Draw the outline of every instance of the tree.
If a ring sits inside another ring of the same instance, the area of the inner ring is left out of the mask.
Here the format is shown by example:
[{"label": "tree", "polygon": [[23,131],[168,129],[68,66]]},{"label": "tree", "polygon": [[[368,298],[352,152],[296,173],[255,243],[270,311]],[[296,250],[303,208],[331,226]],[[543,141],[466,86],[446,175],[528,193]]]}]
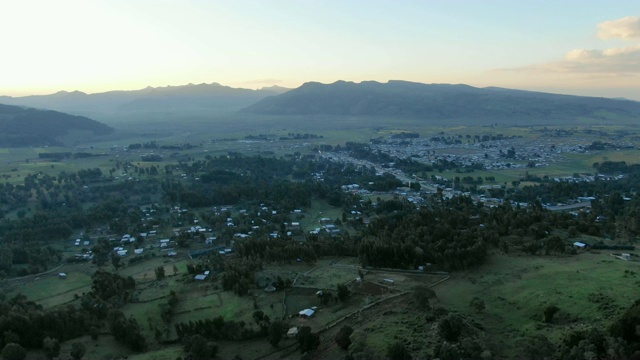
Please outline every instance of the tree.
[{"label": "tree", "polygon": [[449,314],[440,320],[438,324],[438,330],[441,337],[450,342],[457,342],[462,334],[465,327],[464,321],[459,315],[455,314]]},{"label": "tree", "polygon": [[612,336],[620,337],[630,344],[634,343],[636,344],[640,343],[640,334],[637,329],[640,328],[640,300],[636,300],[633,305],[624,312],[610,327],[610,332]]},{"label": "tree", "polygon": [[114,252],[111,254],[112,264],[116,271],[120,268],[122,264],[121,260],[121,256],[115,252]]},{"label": "tree", "polygon": [[16,343],[7,343],[4,347],[2,351],[2,359],[7,360],[21,360],[25,359],[26,355],[26,350],[20,345]]},{"label": "tree", "polygon": [[299,329],[298,338],[298,342],[301,352],[305,353],[309,351],[317,349],[320,343],[319,335],[311,332],[311,328],[308,326],[303,326]]},{"label": "tree", "polygon": [[155,270],[156,281],[157,280],[159,281],[164,279],[165,277],[165,271],[164,266],[158,266]]},{"label": "tree", "polygon": [[73,342],[70,354],[73,359],[80,360],[84,356],[86,352],[86,348],[84,344],[80,342]]},{"label": "tree", "polygon": [[431,308],[429,300],[436,297],[435,293],[432,289],[427,286],[421,285],[413,287],[413,297],[419,309],[426,310],[432,309]]},{"label": "tree", "polygon": [[90,337],[91,335],[92,340],[98,340],[99,336],[99,328],[96,326],[91,326],[89,329]]},{"label": "tree", "polygon": [[350,327],[345,325],[346,326],[342,326],[338,333],[336,334],[335,341],[338,346],[345,350],[347,350],[351,344],[351,340],[350,337],[354,330]]},{"label": "tree", "polygon": [[198,334],[196,334],[188,337],[185,337],[183,341],[184,345],[184,349],[188,354],[187,359],[211,359],[216,357],[218,350],[218,346],[212,342],[208,342],[206,338]]},{"label": "tree", "polygon": [[386,355],[388,359],[393,360],[411,360],[412,356],[406,348],[403,342],[397,341],[388,346]]},{"label": "tree", "polygon": [[277,347],[282,337],[283,331],[284,333],[285,328],[284,324],[280,321],[279,320],[275,320],[269,325],[268,332],[268,340],[271,345],[275,347]]},{"label": "tree", "polygon": [[11,330],[8,330],[4,332],[4,343],[20,343],[20,337],[16,332]]},{"label": "tree", "polygon": [[48,359],[52,359],[59,356],[61,347],[59,342],[58,339],[53,338],[49,337],[47,337],[43,339],[43,349]]},{"label": "tree", "polygon": [[615,336],[610,336],[604,331],[597,327],[587,329],[581,329],[565,334],[557,353],[558,358],[569,360],[582,360],[586,358],[589,353],[589,358],[596,359],[615,359],[634,358],[625,356],[628,352],[628,345],[622,338]]},{"label": "tree", "polygon": [[337,287],[337,296],[339,300],[343,302],[347,300],[349,298],[350,294],[350,292],[347,286],[343,284],[339,284]]}]

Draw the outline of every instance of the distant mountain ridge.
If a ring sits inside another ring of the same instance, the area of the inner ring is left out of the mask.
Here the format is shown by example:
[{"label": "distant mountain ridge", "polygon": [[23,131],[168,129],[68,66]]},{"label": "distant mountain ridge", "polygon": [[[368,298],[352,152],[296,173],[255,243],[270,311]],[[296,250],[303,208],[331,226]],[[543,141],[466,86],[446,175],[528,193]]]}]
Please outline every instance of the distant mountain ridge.
[{"label": "distant mountain ridge", "polygon": [[61,145],[59,137],[66,135],[71,131],[76,130],[90,131],[94,135],[106,135],[113,132],[112,128],[94,120],[84,117],[71,115],[55,111],[47,110],[41,110],[17,106],[0,104],[0,147],[38,146],[53,145]]},{"label": "distant mountain ridge", "polygon": [[358,116],[423,119],[428,120],[451,120],[508,121],[515,125],[531,125],[532,121],[536,123],[551,123],[555,121],[578,121],[583,118],[604,121],[611,119],[637,121],[640,117],[640,102],[604,98],[564,95],[493,87],[479,88],[461,84],[427,84],[396,80],[385,83],[366,81],[359,83],[340,81],[330,84],[310,82],[280,95],[263,99],[241,111],[241,112],[264,115],[314,115],[337,116]]},{"label": "distant mountain ridge", "polygon": [[144,112],[175,111],[173,112],[202,110],[209,111],[236,111],[252,104],[266,97],[277,95],[289,90],[285,88],[275,86],[255,90],[229,87],[216,83],[207,84],[203,83],[178,86],[156,87],[148,87],[139,90],[121,91],[112,91],[90,94],[78,91],[69,92],[63,91],[48,95],[36,95],[20,97],[0,96],[0,103],[53,110],[89,116],[98,114],[108,114],[132,112]]}]

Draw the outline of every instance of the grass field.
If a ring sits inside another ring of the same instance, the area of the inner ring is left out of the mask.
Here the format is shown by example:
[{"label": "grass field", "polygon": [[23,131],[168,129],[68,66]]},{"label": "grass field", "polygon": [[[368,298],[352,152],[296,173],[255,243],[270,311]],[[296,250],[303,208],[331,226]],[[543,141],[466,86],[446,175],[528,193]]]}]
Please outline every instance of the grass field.
[{"label": "grass field", "polygon": [[311,230],[321,227],[320,220],[322,218],[329,218],[333,221],[336,219],[341,219],[342,215],[342,209],[331,206],[324,201],[314,200],[310,209],[306,213],[305,218],[301,222],[301,226],[304,233],[308,233]]},{"label": "grass field", "polygon": [[[36,276],[30,276],[18,279],[4,281],[0,285],[4,293],[10,296],[14,296],[20,293],[37,302],[46,307],[51,307],[68,303],[74,300],[75,296],[90,291],[91,277],[93,270],[86,264],[75,264],[73,265],[65,265],[57,270],[47,274]],[[64,271],[67,275],[66,279],[59,278],[58,273]]]},{"label": "grass field", "polygon": [[[480,269],[452,275],[451,279],[437,287],[436,292],[442,304],[451,309],[472,317],[484,325],[493,342],[492,346],[506,349],[506,356],[514,356],[518,353],[513,344],[515,338],[535,334],[543,334],[553,341],[557,341],[565,331],[589,324],[600,324],[604,326],[614,317],[623,312],[637,297],[640,280],[640,263],[617,260],[604,251],[584,253],[569,257],[527,257],[509,256],[494,254]],[[544,309],[551,304],[561,309],[552,324],[545,324],[541,322]],[[484,300],[487,309],[478,315],[469,306],[470,299],[476,296]]]}]

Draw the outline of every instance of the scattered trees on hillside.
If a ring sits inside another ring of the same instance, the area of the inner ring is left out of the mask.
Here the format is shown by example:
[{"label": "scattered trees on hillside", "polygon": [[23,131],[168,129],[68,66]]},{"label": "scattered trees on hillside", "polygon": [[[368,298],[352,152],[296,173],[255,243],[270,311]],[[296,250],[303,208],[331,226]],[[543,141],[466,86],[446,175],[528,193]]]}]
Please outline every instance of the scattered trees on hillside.
[{"label": "scattered trees on hillside", "polygon": [[143,335],[140,327],[135,318],[131,317],[127,319],[124,314],[119,310],[112,310],[109,315],[109,327],[110,331],[116,340],[127,346],[132,350],[138,352],[144,351],[147,347],[147,343],[146,339]]}]

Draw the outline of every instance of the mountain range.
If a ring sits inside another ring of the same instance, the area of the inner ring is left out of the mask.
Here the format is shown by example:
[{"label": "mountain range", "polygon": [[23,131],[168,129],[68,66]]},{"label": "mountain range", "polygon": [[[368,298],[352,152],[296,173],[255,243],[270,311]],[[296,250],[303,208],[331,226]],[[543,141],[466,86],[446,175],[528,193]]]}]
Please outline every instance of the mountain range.
[{"label": "mountain range", "polygon": [[351,128],[392,125],[401,120],[416,125],[474,124],[481,125],[498,122],[511,126],[550,125],[637,124],[640,117],[640,102],[618,99],[564,95],[491,87],[479,88],[461,84],[427,84],[403,81],[390,81],[386,83],[367,81],[359,83],[340,81],[330,84],[309,82],[295,89],[272,87],[255,90],[228,87],[216,83],[152,88],[130,91],[113,91],[93,94],[60,91],[54,94],[19,97],[0,96],[0,112],[0,146],[59,144],[60,137],[74,130],[88,130],[97,135],[108,133],[113,129],[92,119],[114,125],[114,118],[119,128],[144,123],[144,128],[162,128],[168,131],[188,129],[188,119],[198,119],[205,130],[215,123],[217,132],[224,132],[226,127],[253,129],[258,125],[277,124],[282,127],[293,126],[300,128],[344,128],[348,123]]},{"label": "mountain range", "polygon": [[369,81],[358,83],[339,81],[331,84],[325,84],[310,82],[280,95],[263,99],[241,111],[245,113],[264,115],[312,115],[335,116],[404,118],[424,119],[433,121],[452,120],[473,121],[477,123],[501,121],[507,121],[512,125],[575,123],[582,121],[637,121],[640,117],[640,102],[605,98],[564,95],[492,87],[480,88],[459,84],[426,84],[403,81],[391,81],[384,83]]},{"label": "mountain range", "polygon": [[290,89],[274,86],[257,90],[234,88],[215,83],[203,84],[190,84],[181,86],[153,87],[129,91],[113,91],[90,94],[78,91],[69,92],[63,91],[48,95],[36,95],[20,97],[0,96],[0,104],[27,106],[34,108],[46,109],[99,118],[103,115],[125,114],[129,113],[188,112],[205,112],[236,111],[252,104],[266,97],[280,94]]}]

